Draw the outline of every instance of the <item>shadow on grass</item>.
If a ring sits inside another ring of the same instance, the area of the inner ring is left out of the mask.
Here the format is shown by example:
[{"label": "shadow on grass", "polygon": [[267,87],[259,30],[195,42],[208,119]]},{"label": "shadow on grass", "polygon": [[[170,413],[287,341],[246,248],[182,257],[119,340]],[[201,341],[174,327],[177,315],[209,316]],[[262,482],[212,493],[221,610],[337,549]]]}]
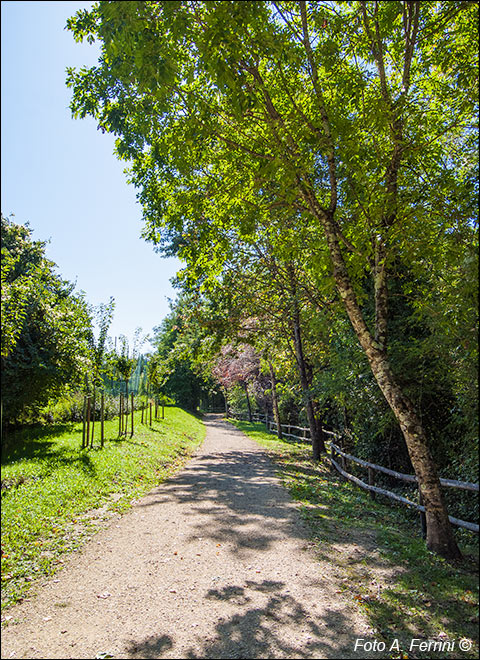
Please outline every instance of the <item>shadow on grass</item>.
[{"label": "shadow on grass", "polygon": [[80,448],[60,446],[56,441],[58,437],[65,434],[79,432],[75,423],[44,426],[32,427],[19,431],[13,436],[9,436],[9,444],[2,450],[2,465],[6,466],[24,460],[34,460],[42,462],[42,475],[46,476],[58,468],[59,464],[64,465],[78,464],[83,471],[94,476],[96,471],[92,462],[87,453],[79,451]]},{"label": "shadow on grass", "polygon": [[[371,498],[331,470],[326,463],[316,464],[311,461],[309,449],[303,445],[280,441],[266,432],[264,424],[236,422],[235,425],[255,439],[274,441],[275,461],[292,496],[304,504],[302,514],[310,528],[312,537],[316,543],[318,556],[338,564],[345,576],[342,589],[348,589],[368,617],[370,624],[387,643],[397,638],[407,651],[412,637],[427,639],[472,639],[477,645],[470,653],[463,653],[462,657],[478,657],[478,556],[465,554],[463,562],[449,563],[428,551],[422,538],[417,514]],[[445,653],[430,650],[424,654],[416,649],[417,657],[434,658],[445,657]],[[473,538],[470,553],[479,547]]]},{"label": "shadow on grass", "polygon": [[55,439],[60,435],[73,432],[77,424],[73,422],[71,423],[59,424],[44,426],[33,426],[9,432],[3,439],[2,444],[2,464],[6,465],[23,459],[40,458],[51,455],[54,442],[49,439]]}]

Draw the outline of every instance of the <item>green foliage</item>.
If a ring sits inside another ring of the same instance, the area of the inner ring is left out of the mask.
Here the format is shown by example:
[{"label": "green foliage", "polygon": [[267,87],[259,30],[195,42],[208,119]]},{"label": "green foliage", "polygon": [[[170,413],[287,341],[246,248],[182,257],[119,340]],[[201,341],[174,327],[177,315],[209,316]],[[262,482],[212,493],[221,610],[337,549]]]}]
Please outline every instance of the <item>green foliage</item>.
[{"label": "green foliage", "polygon": [[[476,220],[478,169],[476,134],[478,108],[477,3],[397,3],[215,2],[101,3],[69,20],[68,26],[76,39],[98,39],[102,53],[97,68],[68,71],[74,116],[93,115],[102,129],[116,134],[116,155],[129,162],[130,181],[137,187],[145,222],[144,235],[161,253],[177,255],[186,263],[178,282],[195,299],[214,340],[187,332],[179,354],[207,355],[210,366],[217,351],[229,341],[251,343],[279,374],[280,410],[291,422],[301,418],[310,400],[323,422],[350,430],[350,440],[362,455],[399,468],[409,467],[400,427],[401,410],[411,412],[401,428],[421,428],[419,443],[430,445],[442,473],[461,463],[473,471],[478,438],[477,383],[478,226]],[[302,337],[305,367],[303,375],[293,337],[296,331]],[[174,373],[163,356],[159,374]]]},{"label": "green foliage", "polygon": [[2,608],[7,607],[24,596],[37,578],[54,573],[61,565],[65,553],[76,550],[89,534],[94,533],[95,524],[89,522],[88,511],[105,505],[105,518],[115,511],[123,511],[129,507],[132,501],[163,481],[184,463],[204,437],[206,431],[200,422],[183,411],[169,407],[165,419],[154,421],[152,427],[140,425],[140,414],[136,413],[134,441],[118,440],[118,420],[105,423],[105,447],[100,451],[90,449],[80,450],[82,433],[81,424],[68,424],[20,430],[10,444],[11,448],[2,458]]},{"label": "green foliage", "polygon": [[[57,424],[82,421],[83,416],[84,392],[74,392],[50,401],[44,408],[40,410],[40,417],[42,422]],[[109,420],[119,415],[119,397],[111,394],[104,394],[104,419]],[[95,420],[100,420],[101,410],[101,396],[97,395],[95,399],[95,410],[92,402],[91,415],[95,415]],[[134,406],[135,410],[139,409],[143,403],[138,397],[134,397]]]},{"label": "green foliage", "polygon": [[34,413],[52,397],[61,394],[67,386],[77,386],[90,366],[90,348],[91,318],[88,306],[82,294],[74,293],[72,284],[61,279],[55,272],[56,265],[45,257],[45,242],[32,241],[30,228],[15,224],[2,216],[2,396],[4,415],[7,420],[17,419],[21,414]]},{"label": "green foliage", "polygon": [[180,299],[165,318],[160,326],[154,328],[154,335],[152,340],[155,350],[148,363],[148,378],[152,388],[152,393],[165,396],[174,400],[176,404],[191,411],[196,411],[202,400],[208,392],[208,387],[203,378],[196,372],[193,355],[194,342],[185,324],[182,301]]},{"label": "green foliage", "polygon": [[93,332],[91,336],[91,349],[93,357],[93,376],[92,380],[95,386],[102,385],[103,381],[102,376],[107,375],[110,365],[108,360],[106,360],[106,350],[108,335],[108,329],[113,319],[115,304],[112,296],[108,304],[100,304],[95,310],[95,320],[98,327],[98,339],[95,338]]}]

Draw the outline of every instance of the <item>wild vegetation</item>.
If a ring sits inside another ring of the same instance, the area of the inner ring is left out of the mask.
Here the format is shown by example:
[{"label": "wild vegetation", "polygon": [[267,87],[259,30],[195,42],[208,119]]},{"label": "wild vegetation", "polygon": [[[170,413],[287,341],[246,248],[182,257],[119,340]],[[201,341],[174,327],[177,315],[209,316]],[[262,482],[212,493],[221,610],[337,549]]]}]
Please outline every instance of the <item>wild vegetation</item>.
[{"label": "wild vegetation", "polygon": [[1,357],[2,423],[35,417],[50,398],[62,396],[68,387],[79,387],[85,374],[90,352],[91,324],[91,312],[83,295],[74,292],[74,286],[60,277],[55,271],[56,265],[45,257],[45,242],[32,240],[30,227],[16,224],[2,215],[1,226],[2,259],[1,282],[2,350]]}]

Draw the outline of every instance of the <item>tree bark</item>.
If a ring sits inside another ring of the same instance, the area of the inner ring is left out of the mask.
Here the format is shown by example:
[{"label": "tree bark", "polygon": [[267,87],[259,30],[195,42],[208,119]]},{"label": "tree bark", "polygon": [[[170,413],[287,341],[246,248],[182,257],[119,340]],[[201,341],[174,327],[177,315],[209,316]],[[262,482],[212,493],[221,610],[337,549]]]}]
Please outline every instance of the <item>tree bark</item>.
[{"label": "tree bark", "polygon": [[383,343],[374,339],[365,322],[345,265],[336,234],[332,215],[320,208],[312,193],[306,196],[315,215],[323,224],[332,261],[335,281],[353,328],[369,362],[373,374],[382,392],[396,417],[405,439],[411,462],[418,480],[420,489],[426,510],[427,530],[426,542],[429,549],[448,559],[457,559],[461,557],[449,520],[435,464],[428,448],[427,440],[422,423],[414,405],[403,392],[392,371]]},{"label": "tree bark", "polygon": [[323,438],[323,434],[316,420],[313,403],[310,391],[310,384],[308,379],[306,365],[304,357],[301,335],[300,323],[298,309],[295,304],[292,322],[295,353],[299,372],[301,387],[306,400],[306,409],[308,422],[312,441],[313,461],[319,461],[321,457],[321,453],[326,453],[326,450]]},{"label": "tree bark", "polygon": [[248,386],[246,380],[242,382],[244,388],[247,402],[248,414],[248,418],[249,422],[252,422],[252,413],[250,400],[248,390]]},{"label": "tree bark", "polygon": [[276,388],[277,383],[275,374],[272,363],[270,361],[268,362],[270,371],[272,394],[272,405],[275,422],[277,426],[277,436],[279,439],[283,439],[282,427],[281,427],[279,411],[278,406],[278,400]]}]

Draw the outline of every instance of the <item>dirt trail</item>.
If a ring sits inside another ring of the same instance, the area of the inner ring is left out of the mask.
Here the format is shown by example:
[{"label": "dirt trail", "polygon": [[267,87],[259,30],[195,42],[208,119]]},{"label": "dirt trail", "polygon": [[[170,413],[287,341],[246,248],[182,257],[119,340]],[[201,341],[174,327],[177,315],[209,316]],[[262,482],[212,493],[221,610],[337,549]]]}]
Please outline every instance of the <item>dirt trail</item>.
[{"label": "dirt trail", "polygon": [[355,638],[368,636],[368,625],[340,591],[335,571],[327,561],[316,559],[295,505],[275,475],[275,467],[261,447],[216,415],[207,416],[207,437],[200,450],[181,472],[148,494],[119,519],[112,520],[79,552],[70,557],[61,571],[37,589],[37,596],[9,610],[16,621],[2,631],[2,658],[95,658],[107,654],[115,658],[339,658],[362,656],[353,653]]}]

